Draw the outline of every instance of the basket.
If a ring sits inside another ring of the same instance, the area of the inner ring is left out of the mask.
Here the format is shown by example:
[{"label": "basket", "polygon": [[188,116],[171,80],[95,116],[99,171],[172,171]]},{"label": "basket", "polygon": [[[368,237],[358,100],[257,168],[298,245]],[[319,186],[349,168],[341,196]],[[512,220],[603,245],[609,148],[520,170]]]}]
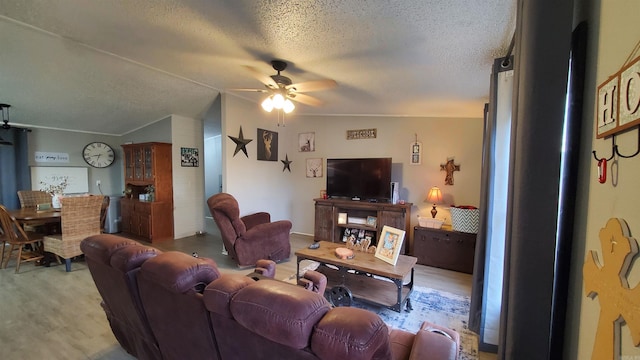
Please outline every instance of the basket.
[{"label": "basket", "polygon": [[451,215],[452,225],[452,229],[455,231],[477,234],[479,229],[479,209],[471,209],[451,207],[450,209]]},{"label": "basket", "polygon": [[423,227],[430,228],[440,229],[442,226],[444,222],[443,220],[418,216],[419,224],[419,226]]}]

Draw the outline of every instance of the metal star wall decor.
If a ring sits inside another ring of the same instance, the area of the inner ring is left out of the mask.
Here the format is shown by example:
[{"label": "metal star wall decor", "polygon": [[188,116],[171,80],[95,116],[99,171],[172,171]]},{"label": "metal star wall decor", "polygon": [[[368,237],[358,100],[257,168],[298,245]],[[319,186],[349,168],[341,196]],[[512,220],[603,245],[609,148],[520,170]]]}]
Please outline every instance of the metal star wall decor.
[{"label": "metal star wall decor", "polygon": [[290,165],[293,162],[288,159],[288,154],[286,154],[285,160],[281,160],[281,161],[284,165],[283,169],[283,173],[285,170],[289,170],[289,172],[291,172]]},{"label": "metal star wall decor", "polygon": [[248,158],[248,154],[247,152],[246,145],[252,141],[254,139],[245,139],[243,135],[242,127],[240,126],[239,134],[238,137],[234,137],[229,135],[227,136],[232,140],[233,140],[236,145],[235,151],[234,152],[234,156],[241,150],[242,150],[247,158]]}]

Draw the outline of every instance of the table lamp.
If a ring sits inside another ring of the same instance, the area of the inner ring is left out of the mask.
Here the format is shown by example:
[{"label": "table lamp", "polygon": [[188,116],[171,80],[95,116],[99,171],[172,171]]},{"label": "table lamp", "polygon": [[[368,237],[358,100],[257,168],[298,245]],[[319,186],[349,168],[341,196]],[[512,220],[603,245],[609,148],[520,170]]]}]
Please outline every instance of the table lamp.
[{"label": "table lamp", "polygon": [[442,195],[441,190],[437,187],[433,186],[430,190],[427,196],[427,201],[433,203],[433,207],[431,211],[432,217],[434,219],[437,213],[436,207],[436,204],[442,201]]}]

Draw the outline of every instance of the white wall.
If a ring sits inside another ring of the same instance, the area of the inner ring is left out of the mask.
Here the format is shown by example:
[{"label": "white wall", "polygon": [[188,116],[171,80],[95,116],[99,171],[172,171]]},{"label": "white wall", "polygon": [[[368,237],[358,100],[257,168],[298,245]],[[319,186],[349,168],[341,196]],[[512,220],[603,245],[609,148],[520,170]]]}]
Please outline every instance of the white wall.
[{"label": "white wall", "polygon": [[[601,185],[597,180],[597,167],[590,150],[596,150],[599,156],[609,156],[611,152],[611,139],[595,139],[595,118],[596,110],[595,97],[597,86],[616,73],[623,65],[640,39],[640,27],[638,21],[640,2],[636,0],[595,0],[591,9],[593,13],[589,23],[588,59],[585,95],[583,143],[581,165],[581,182],[577,207],[579,209],[574,243],[571,292],[569,302],[570,309],[566,345],[567,359],[590,359],[592,352],[599,320],[600,304],[598,298],[592,300],[586,296],[581,269],[590,250],[597,250],[602,260],[602,250],[598,233],[609,218],[618,217],[626,220],[632,235],[640,233],[640,212],[638,208],[640,197],[638,182],[640,175],[640,155],[630,159],[620,158],[614,163],[609,162],[607,183]],[[616,141],[622,154],[635,153],[638,145],[638,127],[631,131],[617,136]],[[622,346],[621,359],[640,359],[640,348],[633,346],[628,326],[622,326],[621,335]],[[630,288],[637,287],[640,280],[640,266],[637,260],[632,265],[628,278]],[[637,50],[632,59],[639,57]]]},{"label": "white wall", "polygon": [[[197,231],[204,231],[204,209],[202,205],[204,200],[204,141],[201,121],[177,115],[172,115],[171,122],[172,163],[173,167],[173,192],[174,214],[174,235],[175,239],[193,235]],[[183,148],[197,148],[199,152],[199,167],[181,167],[181,150]]]},{"label": "white wall", "polygon": [[[445,203],[437,207],[437,218],[444,219],[450,224],[449,204],[479,206],[483,125],[483,109],[479,109],[478,118],[470,119],[448,118],[412,118],[404,117],[294,116],[286,119],[286,128],[289,160],[293,161],[291,165],[292,191],[295,195],[291,212],[294,232],[313,234],[314,220],[314,198],[319,197],[321,190],[326,188],[326,168],[322,178],[306,178],[306,158],[322,158],[325,167],[327,158],[382,157],[392,157],[393,166],[392,181],[400,182],[400,198],[413,203],[411,220],[413,225],[417,225],[417,215],[430,216],[431,204],[425,201],[429,189],[433,186],[441,187]],[[455,157],[455,164],[460,164],[460,171],[454,172],[454,185],[444,185],[445,172],[440,170],[440,164],[444,164],[448,157]],[[315,131],[315,152],[298,152],[298,134]],[[377,139],[346,140],[346,130],[377,128]],[[422,165],[409,165],[410,147],[415,140],[416,134],[419,142],[423,142]]]},{"label": "white wall", "polygon": [[[223,191],[232,194],[238,201],[241,215],[262,211],[270,212],[272,220],[292,219],[293,213],[293,204],[298,201],[295,193],[292,189],[293,175],[282,171],[283,165],[280,161],[257,161],[257,128],[278,132],[279,145],[279,159],[283,159],[290,145],[291,132],[288,127],[280,127],[276,125],[275,113],[270,114],[263,111],[259,105],[236,97],[222,94],[222,117]],[[253,140],[246,146],[248,157],[241,151],[234,156],[235,144],[227,135],[238,137],[240,128],[242,127],[244,138]]]},{"label": "white wall", "polygon": [[[34,128],[28,135],[29,147],[29,166],[50,166],[83,167],[88,168],[89,184],[88,183],[89,192],[93,194],[100,194],[100,189],[104,195],[121,195],[123,190],[123,169],[122,154],[120,146],[122,143],[121,137],[104,135],[73,132],[58,130]],[[100,169],[91,167],[84,161],[82,153],[84,146],[95,141],[99,141],[107,143],[113,148],[116,153],[116,159],[112,165],[106,168]],[[48,152],[67,153],[69,156],[69,163],[47,163],[35,162],[35,152]],[[101,181],[101,185],[99,189],[96,184],[97,179]]]}]

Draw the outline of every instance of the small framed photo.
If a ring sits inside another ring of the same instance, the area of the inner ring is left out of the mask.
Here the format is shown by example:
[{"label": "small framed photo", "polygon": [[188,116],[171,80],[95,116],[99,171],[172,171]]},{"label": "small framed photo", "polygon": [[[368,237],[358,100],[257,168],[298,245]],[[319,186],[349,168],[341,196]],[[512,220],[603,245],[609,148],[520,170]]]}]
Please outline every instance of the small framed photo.
[{"label": "small framed photo", "polygon": [[376,217],[372,216],[367,216],[366,224],[369,226],[376,227],[377,219]]},{"label": "small framed photo", "polygon": [[347,224],[347,213],[339,213],[338,216],[338,224]]},{"label": "small framed photo", "polygon": [[405,235],[405,231],[385,225],[382,230],[376,249],[375,257],[380,259],[395,266],[400,253]]}]

